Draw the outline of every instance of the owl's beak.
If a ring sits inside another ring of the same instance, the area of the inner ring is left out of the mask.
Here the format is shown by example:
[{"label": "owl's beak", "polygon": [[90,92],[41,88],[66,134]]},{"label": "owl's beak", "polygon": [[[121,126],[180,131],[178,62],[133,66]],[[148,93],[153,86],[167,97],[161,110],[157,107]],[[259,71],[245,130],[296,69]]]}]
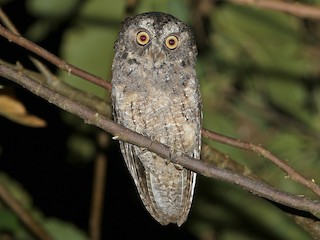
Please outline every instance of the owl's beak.
[{"label": "owl's beak", "polygon": [[152,46],[149,53],[152,58],[153,62],[155,63],[159,63],[163,62],[164,58],[165,58],[165,54],[162,50],[161,47],[156,45],[157,46]]},{"label": "owl's beak", "polygon": [[163,60],[164,60],[164,55],[163,51],[156,51],[158,52],[154,52],[153,51],[152,56],[154,62],[159,62]]}]

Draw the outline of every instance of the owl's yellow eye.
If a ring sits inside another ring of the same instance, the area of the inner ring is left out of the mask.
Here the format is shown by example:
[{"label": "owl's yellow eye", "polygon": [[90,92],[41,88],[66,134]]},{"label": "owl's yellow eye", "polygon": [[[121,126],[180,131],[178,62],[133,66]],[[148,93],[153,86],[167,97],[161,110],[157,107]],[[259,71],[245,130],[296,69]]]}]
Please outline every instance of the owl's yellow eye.
[{"label": "owl's yellow eye", "polygon": [[137,39],[136,37],[138,44],[143,46],[147,44],[149,42],[150,38],[148,33],[144,31],[140,31],[137,35]]},{"label": "owl's yellow eye", "polygon": [[166,47],[171,50],[175,49],[175,47],[176,49],[179,43],[179,39],[175,36],[170,36],[166,38],[165,43]]}]

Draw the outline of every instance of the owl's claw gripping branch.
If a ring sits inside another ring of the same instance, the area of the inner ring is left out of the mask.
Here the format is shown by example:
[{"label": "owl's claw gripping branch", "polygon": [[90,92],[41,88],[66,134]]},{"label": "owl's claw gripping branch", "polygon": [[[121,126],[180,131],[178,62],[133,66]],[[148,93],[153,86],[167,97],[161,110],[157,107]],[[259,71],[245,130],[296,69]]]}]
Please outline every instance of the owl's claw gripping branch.
[{"label": "owl's claw gripping branch", "polygon": [[119,136],[113,136],[112,139],[115,140],[119,140]]}]

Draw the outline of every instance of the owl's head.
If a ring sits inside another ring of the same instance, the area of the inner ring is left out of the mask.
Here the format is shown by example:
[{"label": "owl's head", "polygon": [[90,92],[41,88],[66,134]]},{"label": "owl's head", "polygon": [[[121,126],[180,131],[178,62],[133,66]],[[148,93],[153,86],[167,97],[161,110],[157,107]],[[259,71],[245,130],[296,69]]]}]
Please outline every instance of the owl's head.
[{"label": "owl's head", "polygon": [[144,13],[133,17],[129,17],[123,22],[122,27],[115,45],[116,57],[125,58],[139,56],[139,60],[145,58],[146,62],[151,61],[159,63],[174,61],[180,61],[181,64],[194,65],[197,52],[197,50],[193,34],[190,27],[171,15],[158,12],[152,12],[150,13]]}]

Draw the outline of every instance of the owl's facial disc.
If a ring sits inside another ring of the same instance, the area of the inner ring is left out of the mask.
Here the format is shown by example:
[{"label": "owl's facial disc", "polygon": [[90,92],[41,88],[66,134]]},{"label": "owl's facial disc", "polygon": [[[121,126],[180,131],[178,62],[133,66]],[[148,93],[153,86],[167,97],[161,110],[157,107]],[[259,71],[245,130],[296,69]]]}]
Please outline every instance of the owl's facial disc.
[{"label": "owl's facial disc", "polygon": [[179,38],[176,36],[172,34],[168,35],[164,40],[162,38],[161,40],[154,37],[152,38],[148,32],[143,30],[142,30],[137,33],[136,37],[136,41],[139,46],[145,49],[144,50],[145,54],[149,55],[155,64],[157,62],[162,62],[165,60],[166,56],[169,52],[173,51],[179,47]]},{"label": "owl's facial disc", "polygon": [[[155,37],[152,37],[148,31],[144,29],[142,29],[137,32],[136,37],[136,42],[143,50],[144,54],[146,54],[150,56],[154,63],[157,62],[163,62],[165,57],[165,53],[161,45]],[[172,40],[173,41],[167,44],[170,46],[176,41]]]}]

